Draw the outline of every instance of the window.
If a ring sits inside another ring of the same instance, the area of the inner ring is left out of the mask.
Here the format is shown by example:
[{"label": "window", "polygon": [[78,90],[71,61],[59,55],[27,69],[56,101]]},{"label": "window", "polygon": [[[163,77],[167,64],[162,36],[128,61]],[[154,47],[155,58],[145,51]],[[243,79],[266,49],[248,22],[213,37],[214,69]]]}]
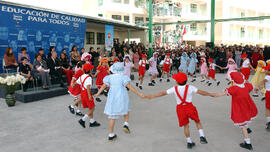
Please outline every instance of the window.
[{"label": "window", "polygon": [[103,33],[97,33],[97,45],[104,45],[105,43],[105,34]]},{"label": "window", "polygon": [[194,23],[190,25],[190,30],[192,31],[196,31],[197,29],[197,25],[198,24]]},{"label": "window", "polygon": [[95,33],[93,32],[86,32],[86,44],[95,44]]},{"label": "window", "polygon": [[263,30],[261,28],[259,31],[259,39],[263,39]]},{"label": "window", "polygon": [[197,4],[191,4],[190,6],[190,10],[192,13],[196,13],[197,11]]},{"label": "window", "polygon": [[124,4],[129,4],[129,0],[124,0]]},{"label": "window", "polygon": [[124,22],[130,23],[129,22],[129,16],[124,16]]},{"label": "window", "polygon": [[135,24],[139,24],[144,22],[143,19],[143,17],[135,17]]},{"label": "window", "polygon": [[112,15],[112,19],[113,19],[121,21],[122,17],[121,19],[121,15]]},{"label": "window", "polygon": [[243,12],[241,12],[240,16],[243,17],[245,17],[245,13]]},{"label": "window", "polygon": [[145,22],[149,22],[149,18],[144,19],[147,21]]},{"label": "window", "polygon": [[241,38],[245,37],[245,31],[244,27],[241,27],[240,32],[240,36]]},{"label": "window", "polygon": [[122,0],[112,0],[112,2],[117,3],[121,3]]}]

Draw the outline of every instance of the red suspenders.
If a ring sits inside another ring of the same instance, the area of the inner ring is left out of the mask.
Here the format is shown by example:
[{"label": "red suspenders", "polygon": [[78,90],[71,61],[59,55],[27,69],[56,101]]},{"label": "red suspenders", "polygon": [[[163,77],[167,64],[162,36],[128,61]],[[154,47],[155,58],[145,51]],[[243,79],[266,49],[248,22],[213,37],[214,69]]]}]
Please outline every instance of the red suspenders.
[{"label": "red suspenders", "polygon": [[89,76],[87,76],[83,81],[82,83],[81,78],[80,76],[80,80],[82,88],[84,88],[85,91],[86,89],[84,86],[84,84],[86,80]]},{"label": "red suspenders", "polygon": [[185,88],[184,94],[184,98],[181,97],[178,91],[177,86],[175,86],[175,91],[180,100],[182,101],[180,105],[186,105],[190,103],[186,102],[186,98],[188,90],[188,87],[190,86],[186,85]]}]

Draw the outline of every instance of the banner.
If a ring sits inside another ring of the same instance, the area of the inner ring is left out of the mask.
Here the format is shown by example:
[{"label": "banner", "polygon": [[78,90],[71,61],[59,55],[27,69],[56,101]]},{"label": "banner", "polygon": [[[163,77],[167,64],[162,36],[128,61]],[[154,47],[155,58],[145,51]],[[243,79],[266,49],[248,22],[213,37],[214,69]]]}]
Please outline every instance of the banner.
[{"label": "banner", "polygon": [[106,51],[111,51],[111,48],[113,48],[113,42],[114,28],[112,25],[105,25],[105,47]]},{"label": "banner", "polygon": [[86,29],[86,19],[78,17],[55,13],[27,8],[12,6],[10,5],[0,4],[0,62],[1,66],[0,67],[2,72],[2,64],[3,56],[7,47],[13,47],[13,52],[17,59],[22,47],[27,47],[27,52],[30,56],[31,62],[33,62],[35,55],[38,51],[38,49],[42,48],[45,50],[45,54],[47,54],[50,46],[56,46],[56,51],[59,56],[62,49],[66,49],[68,53],[75,44],[79,49],[84,47],[84,40]]}]

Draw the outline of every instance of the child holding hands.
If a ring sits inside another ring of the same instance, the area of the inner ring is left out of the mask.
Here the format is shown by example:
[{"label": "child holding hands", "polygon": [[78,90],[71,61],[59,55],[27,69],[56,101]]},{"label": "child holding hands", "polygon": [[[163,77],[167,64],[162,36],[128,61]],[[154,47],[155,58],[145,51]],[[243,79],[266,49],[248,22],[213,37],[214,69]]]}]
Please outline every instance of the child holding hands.
[{"label": "child holding hands", "polygon": [[177,105],[176,109],[179,123],[179,126],[182,127],[184,126],[184,131],[187,141],[187,147],[188,149],[192,149],[195,145],[195,143],[191,140],[190,136],[189,125],[189,119],[191,119],[195,121],[197,129],[198,129],[200,136],[200,143],[202,144],[206,144],[208,143],[204,134],[201,122],[200,121],[196,107],[192,104],[192,94],[195,93],[205,96],[209,96],[211,95],[207,92],[200,90],[195,87],[191,85],[186,85],[187,79],[187,75],[184,73],[180,72],[178,73],[173,75],[172,78],[177,81],[178,86],[173,87],[167,90],[154,95],[149,95],[144,97],[150,99],[163,96],[170,94],[174,94],[176,99]]},{"label": "child holding hands", "polygon": [[141,97],[144,97],[144,95],[138,92],[130,83],[130,78],[126,75],[124,75],[124,64],[119,62],[113,64],[110,68],[110,70],[113,74],[106,76],[103,80],[104,84],[103,85],[99,90],[95,97],[99,96],[102,91],[107,87],[110,87],[104,112],[108,116],[109,122],[109,135],[108,140],[111,141],[116,140],[117,136],[118,135],[114,134],[114,130],[115,120],[119,118],[122,115],[124,115],[124,121],[123,128],[124,132],[129,134],[130,133],[128,121],[129,120],[129,116],[130,106],[128,93],[126,87],[136,94]]}]

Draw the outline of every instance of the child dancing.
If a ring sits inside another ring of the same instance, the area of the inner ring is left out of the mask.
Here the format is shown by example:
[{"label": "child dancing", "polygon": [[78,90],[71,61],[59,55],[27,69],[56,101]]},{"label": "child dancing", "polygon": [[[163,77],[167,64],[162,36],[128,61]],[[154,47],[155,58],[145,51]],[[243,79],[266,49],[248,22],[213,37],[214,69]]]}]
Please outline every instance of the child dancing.
[{"label": "child dancing", "polygon": [[239,127],[243,130],[242,131],[244,138],[244,142],[240,144],[240,147],[251,150],[253,149],[251,143],[250,139],[248,135],[251,131],[248,127],[248,123],[250,123],[252,119],[254,119],[256,116],[258,112],[257,113],[257,108],[254,102],[250,96],[249,93],[253,90],[253,86],[249,83],[245,83],[244,76],[239,72],[230,72],[232,73],[230,75],[234,85],[229,88],[227,88],[224,92],[211,94],[212,96],[217,97],[228,95],[232,95],[231,108],[231,118],[234,123],[234,125]]},{"label": "child dancing", "polygon": [[167,82],[170,82],[170,78],[169,80],[170,76],[170,70],[172,63],[172,59],[170,57],[170,53],[167,53],[165,59],[161,62],[163,62],[163,69],[160,81],[161,83],[165,73],[167,73]]},{"label": "child dancing", "polygon": [[129,77],[123,74],[124,72],[124,67],[123,63],[117,62],[119,63],[114,63],[110,68],[110,70],[113,74],[106,76],[103,80],[104,84],[103,85],[99,90],[97,94],[93,95],[96,97],[99,96],[102,91],[107,87],[110,87],[104,111],[105,114],[108,115],[109,123],[109,131],[108,140],[111,141],[116,140],[117,136],[114,132],[115,120],[119,118],[122,114],[124,117],[124,121],[123,128],[124,132],[129,134],[130,133],[129,124],[128,122],[129,118],[130,105],[128,93],[126,87],[128,88],[136,94],[141,97],[145,97],[140,93],[135,89],[134,89],[130,83],[130,81],[131,81]]},{"label": "child dancing", "polygon": [[91,70],[95,67],[89,64],[85,64],[83,67],[84,74],[75,82],[77,83],[73,83],[72,87],[75,88],[73,87],[77,84],[81,85],[82,90],[81,91],[81,97],[83,108],[88,108],[88,110],[84,116],[78,121],[80,125],[84,128],[85,128],[85,121],[88,119],[86,118],[90,118],[89,128],[90,127],[97,127],[101,125],[96,121],[94,120],[93,115],[95,107],[94,99],[93,99],[91,91],[92,82],[92,78],[90,76]]},{"label": "child dancing", "polygon": [[167,90],[154,95],[149,95],[144,97],[150,99],[163,96],[170,94],[174,94],[176,99],[177,105],[176,109],[179,123],[179,126],[182,127],[184,126],[184,132],[186,137],[187,143],[187,148],[192,149],[195,145],[195,143],[191,140],[190,136],[189,123],[189,119],[191,119],[195,121],[197,129],[198,129],[200,136],[200,143],[202,144],[206,144],[208,143],[204,134],[201,122],[200,121],[196,107],[192,104],[192,94],[195,93],[205,96],[211,95],[207,92],[200,90],[195,87],[191,85],[186,85],[188,78],[187,80],[187,75],[184,73],[180,72],[178,73],[173,75],[172,78],[177,81],[176,82],[178,86],[173,87]]}]

